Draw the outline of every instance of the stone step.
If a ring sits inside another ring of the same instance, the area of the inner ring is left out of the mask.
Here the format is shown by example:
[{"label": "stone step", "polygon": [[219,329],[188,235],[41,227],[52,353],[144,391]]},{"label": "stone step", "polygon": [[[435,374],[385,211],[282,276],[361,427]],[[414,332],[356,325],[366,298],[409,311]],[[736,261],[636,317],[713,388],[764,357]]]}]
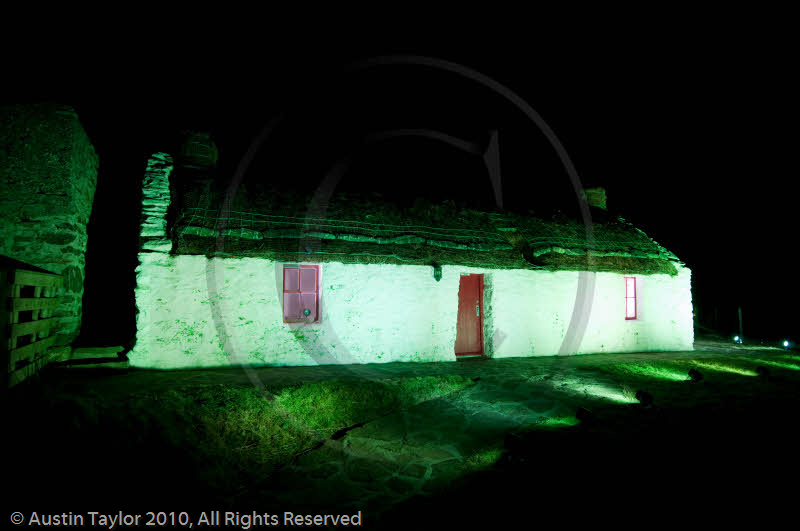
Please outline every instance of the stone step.
[{"label": "stone step", "polygon": [[123,346],[112,346],[108,347],[90,347],[74,348],[69,359],[72,360],[98,359],[103,358],[107,358],[113,360],[120,360],[120,355],[119,354],[125,350]]},{"label": "stone step", "polygon": [[120,359],[116,358],[92,358],[76,359],[53,363],[51,366],[61,369],[120,369],[129,369],[129,360],[125,359]]},{"label": "stone step", "polygon": [[110,346],[108,347],[87,347],[73,348],[69,356],[52,364],[52,366],[62,369],[125,369],[129,368],[129,362],[124,356],[125,347],[121,346]]},{"label": "stone step", "polygon": [[62,368],[75,369],[129,369],[129,360],[102,361],[96,362],[93,360],[84,360],[87,361],[92,361],[89,363],[84,363],[68,362],[60,367]]}]

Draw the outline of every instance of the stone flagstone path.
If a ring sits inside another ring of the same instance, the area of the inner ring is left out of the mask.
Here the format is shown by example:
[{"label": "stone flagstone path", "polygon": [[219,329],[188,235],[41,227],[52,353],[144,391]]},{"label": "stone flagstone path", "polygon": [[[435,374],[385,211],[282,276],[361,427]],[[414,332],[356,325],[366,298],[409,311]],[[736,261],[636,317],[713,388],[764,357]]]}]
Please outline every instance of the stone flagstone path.
[{"label": "stone flagstone path", "polygon": [[[127,394],[139,389],[145,380],[150,391],[193,385],[221,384],[274,386],[335,379],[380,379],[449,374],[456,374],[476,381],[473,386],[444,397],[428,401],[352,428],[339,438],[329,439],[268,478],[260,487],[249,489],[232,500],[243,506],[263,506],[266,501],[274,508],[302,513],[304,508],[335,507],[343,512],[360,510],[374,519],[392,506],[414,497],[427,495],[446,489],[454,480],[483,466],[490,466],[500,457],[505,437],[548,419],[574,419],[576,408],[587,404],[587,399],[598,401],[598,394],[586,390],[604,389],[620,398],[625,392],[618,378],[594,370],[588,380],[586,370],[617,363],[728,356],[739,350],[726,345],[707,344],[690,353],[653,353],[607,354],[563,357],[523,358],[445,363],[399,363],[352,366],[276,367],[163,372],[135,371],[103,379],[92,378],[92,388],[99,394]],[[78,385],[82,375],[73,373],[70,377],[71,384]]]},{"label": "stone flagstone path", "polygon": [[[319,448],[303,455],[277,475],[272,485],[257,497],[274,500],[278,506],[300,509],[307,504],[297,502],[304,499],[309,505],[335,506],[343,510],[368,511],[374,517],[390,506],[416,495],[430,494],[444,488],[455,479],[471,470],[471,459],[487,453],[490,466],[500,454],[506,434],[549,418],[573,416],[580,397],[571,400],[558,391],[559,385],[546,375],[515,376],[491,375],[481,378],[474,386],[446,397],[435,399],[373,421],[351,430],[341,439],[327,441]],[[619,385],[609,379],[608,385]]]}]

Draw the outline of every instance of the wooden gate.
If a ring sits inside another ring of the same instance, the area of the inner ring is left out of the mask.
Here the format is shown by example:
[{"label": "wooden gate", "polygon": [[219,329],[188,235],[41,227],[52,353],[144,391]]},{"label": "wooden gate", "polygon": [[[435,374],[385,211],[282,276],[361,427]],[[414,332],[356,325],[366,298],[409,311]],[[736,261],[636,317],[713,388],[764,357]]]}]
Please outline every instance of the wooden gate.
[{"label": "wooden gate", "polygon": [[58,321],[52,316],[60,301],[57,295],[62,285],[62,277],[56,274],[33,270],[18,262],[6,258],[0,265],[0,328],[2,332],[0,339],[0,348],[7,359],[8,371],[8,387],[13,386],[35,373],[47,363],[47,349],[53,345],[55,337],[53,329]]}]

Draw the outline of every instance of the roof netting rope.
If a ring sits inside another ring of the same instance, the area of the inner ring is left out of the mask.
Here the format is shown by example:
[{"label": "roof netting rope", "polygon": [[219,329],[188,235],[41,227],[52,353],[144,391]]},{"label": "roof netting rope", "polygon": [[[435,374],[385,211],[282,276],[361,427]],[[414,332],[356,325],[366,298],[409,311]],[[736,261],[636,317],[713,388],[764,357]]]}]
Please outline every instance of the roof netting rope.
[{"label": "roof netting rope", "polygon": [[379,223],[367,221],[326,217],[301,217],[195,207],[183,209],[173,229],[178,241],[188,236],[214,238],[221,237],[248,240],[253,249],[273,245],[269,240],[284,239],[304,239],[335,240],[383,245],[403,245],[416,244],[474,251],[505,251],[517,248],[520,243],[526,244],[535,255],[551,252],[584,252],[588,250],[607,255],[633,256],[666,260],[678,260],[675,256],[632,225],[620,219],[610,223],[597,223],[592,225],[590,235],[583,223],[572,221],[552,221],[512,214],[499,214],[471,211],[468,220],[454,216],[449,226],[430,226],[409,221],[403,224]]}]

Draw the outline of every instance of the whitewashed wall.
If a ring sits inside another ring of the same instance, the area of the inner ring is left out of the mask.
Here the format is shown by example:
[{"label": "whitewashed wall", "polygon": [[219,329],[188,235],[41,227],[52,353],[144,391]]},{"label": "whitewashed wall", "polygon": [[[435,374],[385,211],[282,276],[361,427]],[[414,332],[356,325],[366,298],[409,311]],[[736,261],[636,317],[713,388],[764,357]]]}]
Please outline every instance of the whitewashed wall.
[{"label": "whitewashed wall", "polygon": [[173,159],[164,152],[151,156],[143,180],[143,199],[140,264],[137,270],[136,304],[138,309],[136,345],[128,355],[132,366],[158,368],[214,367],[243,364],[262,365],[301,365],[412,361],[454,361],[459,281],[461,274],[484,273],[484,346],[487,356],[498,357],[659,350],[692,350],[693,328],[689,269],[680,268],[678,277],[663,275],[637,276],[638,320],[625,321],[625,275],[594,273],[591,310],[584,338],[566,351],[562,347],[573,314],[579,273],[518,270],[485,270],[444,265],[442,281],[436,283],[430,266],[369,265],[326,263],[321,265],[319,324],[284,324],[282,317],[282,264],[255,258],[208,259],[203,256],[170,256],[172,243],[166,233],[166,213],[170,200],[169,182]]},{"label": "whitewashed wall", "polygon": [[[690,269],[678,266],[679,274],[674,277],[667,275],[633,275],[637,280],[637,320],[625,320],[625,275],[613,273],[595,273],[592,303],[585,333],[577,348],[565,353],[574,354],[609,352],[672,351],[693,349],[693,325],[690,280]],[[491,302],[494,319],[494,333],[493,357],[505,357],[558,354],[568,330],[573,313],[578,285],[578,272],[545,272],[516,270],[491,273],[493,277],[493,293]]]},{"label": "whitewashed wall", "polygon": [[[138,308],[136,346],[129,355],[132,366],[162,368],[223,366],[233,364],[278,365],[341,364],[404,361],[454,361],[459,278],[462,273],[485,273],[486,283],[484,345],[489,356],[502,357],[558,354],[571,319],[578,281],[578,273],[516,270],[484,270],[444,265],[441,282],[434,281],[431,267],[326,263],[321,265],[321,321],[316,324],[283,324],[280,293],[283,266],[265,259],[249,258],[208,259],[202,256],[171,256],[161,252],[142,252],[137,273],[136,303]],[[623,274],[596,273],[592,309],[584,339],[575,353],[692,349],[693,333],[689,269],[681,268],[678,277],[663,275],[638,276],[639,320],[626,322],[624,307],[625,288]]]}]

